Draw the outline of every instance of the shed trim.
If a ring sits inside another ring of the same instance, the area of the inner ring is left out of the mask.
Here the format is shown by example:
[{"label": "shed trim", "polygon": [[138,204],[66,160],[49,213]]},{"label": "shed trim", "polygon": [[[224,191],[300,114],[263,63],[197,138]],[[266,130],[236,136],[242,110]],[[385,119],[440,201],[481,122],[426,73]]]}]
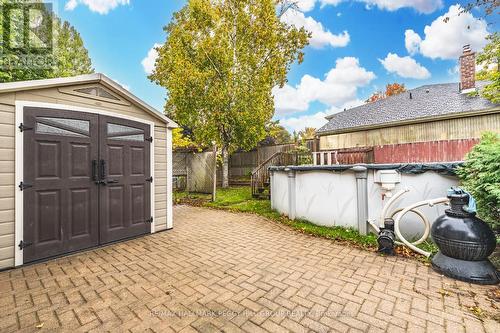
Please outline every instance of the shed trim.
[{"label": "shed trim", "polygon": [[[49,108],[75,112],[85,112],[95,114],[101,114],[142,123],[150,126],[150,134],[154,135],[155,126],[154,122],[114,112],[97,109],[61,104],[17,100],[15,103],[15,168],[15,185],[19,184],[23,180],[24,172],[24,141],[23,132],[19,131],[16,126],[23,122],[24,111],[24,107],[30,107]],[[23,259],[23,251],[17,246],[23,238],[23,231],[24,223],[23,214],[24,196],[23,192],[15,186],[15,222],[14,265],[19,266],[24,264]],[[151,141],[150,148],[150,167],[151,177],[155,178],[154,140]],[[155,186],[150,185],[150,197],[151,195],[150,206],[151,216],[155,217]],[[155,219],[153,218],[150,230],[150,234],[155,232]],[[167,130],[167,136],[171,131]]]},{"label": "shed trim", "polygon": [[57,87],[71,86],[76,84],[99,83],[116,93],[124,97],[151,115],[167,124],[167,128],[174,128],[179,127],[177,123],[170,119],[123,87],[115,81],[101,73],[94,73],[92,74],[88,74],[70,77],[37,80],[21,81],[16,82],[0,83],[0,93],[5,93],[23,90],[30,90]]}]

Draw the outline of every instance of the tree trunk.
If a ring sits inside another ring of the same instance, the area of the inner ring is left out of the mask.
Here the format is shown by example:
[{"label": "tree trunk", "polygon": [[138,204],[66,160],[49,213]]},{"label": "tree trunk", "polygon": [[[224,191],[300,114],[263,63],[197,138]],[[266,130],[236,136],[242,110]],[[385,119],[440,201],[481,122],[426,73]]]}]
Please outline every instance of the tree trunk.
[{"label": "tree trunk", "polygon": [[229,156],[228,152],[227,147],[222,147],[222,188],[228,188],[229,186]]}]

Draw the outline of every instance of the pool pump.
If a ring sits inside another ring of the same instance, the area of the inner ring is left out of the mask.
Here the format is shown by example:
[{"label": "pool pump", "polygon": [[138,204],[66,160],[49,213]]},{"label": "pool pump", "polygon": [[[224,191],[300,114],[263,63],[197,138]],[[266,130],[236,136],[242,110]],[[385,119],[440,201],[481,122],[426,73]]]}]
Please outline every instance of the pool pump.
[{"label": "pool pump", "polygon": [[394,255],[394,246],[396,237],[394,230],[394,220],[391,218],[384,218],[384,227],[380,228],[380,230],[377,238],[378,246],[378,252],[388,255]]},{"label": "pool pump", "polygon": [[440,250],[432,259],[432,267],[437,271],[449,277],[472,283],[483,284],[496,284],[500,282],[499,273],[488,258],[496,247],[495,235],[487,223],[476,217],[475,206],[473,199],[468,193],[458,188],[452,188],[447,195],[450,200],[450,208],[433,223],[430,235]]}]

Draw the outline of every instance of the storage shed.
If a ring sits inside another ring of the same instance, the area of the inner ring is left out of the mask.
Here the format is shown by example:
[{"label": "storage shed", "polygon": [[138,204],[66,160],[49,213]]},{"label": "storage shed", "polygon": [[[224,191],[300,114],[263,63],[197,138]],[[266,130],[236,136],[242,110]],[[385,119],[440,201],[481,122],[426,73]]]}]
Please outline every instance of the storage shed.
[{"label": "storage shed", "polygon": [[172,130],[177,124],[101,73],[72,77],[5,83],[0,83],[0,269],[12,267],[101,245],[112,242],[172,228]]}]

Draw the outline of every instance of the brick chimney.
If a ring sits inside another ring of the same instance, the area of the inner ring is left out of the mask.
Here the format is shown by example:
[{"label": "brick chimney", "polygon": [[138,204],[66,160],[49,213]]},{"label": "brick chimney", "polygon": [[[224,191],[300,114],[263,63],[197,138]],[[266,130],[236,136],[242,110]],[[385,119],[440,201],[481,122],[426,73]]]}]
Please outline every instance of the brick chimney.
[{"label": "brick chimney", "polygon": [[463,92],[469,92],[475,89],[475,52],[473,52],[468,44],[463,47],[463,54],[459,57],[460,65],[460,90]]}]

